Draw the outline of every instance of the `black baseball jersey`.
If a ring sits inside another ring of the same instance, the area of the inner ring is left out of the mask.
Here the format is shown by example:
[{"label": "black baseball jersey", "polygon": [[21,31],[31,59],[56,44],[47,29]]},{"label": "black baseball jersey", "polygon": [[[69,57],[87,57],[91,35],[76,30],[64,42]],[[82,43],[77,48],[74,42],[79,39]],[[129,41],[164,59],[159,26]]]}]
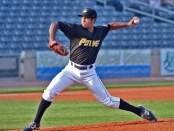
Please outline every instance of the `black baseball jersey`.
[{"label": "black baseball jersey", "polygon": [[88,31],[88,29],[82,27],[82,25],[66,23],[64,22],[59,22],[58,21],[60,30],[69,38],[70,42],[70,60],[78,64],[83,65],[89,65],[95,63],[96,58],[102,43],[109,30],[109,25],[107,26],[98,26],[94,27],[94,31],[92,32]]}]

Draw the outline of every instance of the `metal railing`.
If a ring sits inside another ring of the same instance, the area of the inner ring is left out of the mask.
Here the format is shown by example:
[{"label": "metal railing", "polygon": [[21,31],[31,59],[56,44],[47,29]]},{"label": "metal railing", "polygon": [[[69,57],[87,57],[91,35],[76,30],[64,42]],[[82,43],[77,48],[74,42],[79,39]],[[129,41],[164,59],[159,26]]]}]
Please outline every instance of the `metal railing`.
[{"label": "metal railing", "polygon": [[141,11],[140,10],[128,7],[124,7],[125,10],[135,13],[138,13],[142,15],[154,18],[168,23],[173,24],[174,24],[174,21],[163,17],[158,16],[154,14],[149,13]]},{"label": "metal railing", "polygon": [[[137,0],[120,0],[121,3],[123,3],[124,10],[127,11],[140,14],[141,15],[147,16],[155,19],[160,20],[164,22],[171,23],[169,24],[174,24],[174,20],[173,20],[166,18],[163,17],[155,14],[156,11],[159,11],[157,12],[161,11],[163,13],[170,14],[174,16],[174,11],[169,10],[161,7],[159,6],[160,7],[155,7],[152,5],[144,2],[140,0],[139,1]],[[144,6],[151,9],[152,11],[152,13],[143,11],[138,9],[132,8],[128,5],[132,3],[135,3],[136,5],[136,3],[140,5]],[[105,5],[107,5],[107,1],[109,0],[97,0],[95,1],[101,2]]]}]

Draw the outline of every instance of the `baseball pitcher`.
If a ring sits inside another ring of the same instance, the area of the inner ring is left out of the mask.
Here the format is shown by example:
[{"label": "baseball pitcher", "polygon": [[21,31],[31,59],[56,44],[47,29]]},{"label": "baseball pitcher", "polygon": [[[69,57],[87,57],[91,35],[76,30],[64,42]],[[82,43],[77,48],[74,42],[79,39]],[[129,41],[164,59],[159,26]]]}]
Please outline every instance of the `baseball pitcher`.
[{"label": "baseball pitcher", "polygon": [[[62,56],[70,55],[69,61],[65,67],[60,73],[55,76],[48,86],[44,92],[35,117],[33,121],[23,130],[28,131],[36,130],[40,128],[40,122],[43,115],[46,110],[52,102],[55,96],[59,95],[65,88],[75,83],[79,83],[84,85],[89,88],[98,101],[108,107],[115,109],[120,109],[124,110],[129,111],[145,119],[154,122],[158,120],[153,113],[148,109],[141,105],[139,106],[134,106],[130,104],[122,99],[118,97],[111,96],[100,79],[96,72],[95,67],[95,63],[97,55],[101,46],[102,42],[108,33],[110,31],[123,28],[132,27],[136,26],[139,22],[139,17],[133,17],[130,21],[126,22],[113,22],[106,25],[100,26],[94,26],[95,22],[97,18],[97,14],[95,10],[90,8],[86,8],[77,16],[81,17],[81,24],[73,24],[60,21],[54,22],[50,25],[49,32],[49,48],[56,53]],[[70,41],[70,52],[68,52],[61,42],[55,39],[57,30],[61,30],[64,34]]]}]

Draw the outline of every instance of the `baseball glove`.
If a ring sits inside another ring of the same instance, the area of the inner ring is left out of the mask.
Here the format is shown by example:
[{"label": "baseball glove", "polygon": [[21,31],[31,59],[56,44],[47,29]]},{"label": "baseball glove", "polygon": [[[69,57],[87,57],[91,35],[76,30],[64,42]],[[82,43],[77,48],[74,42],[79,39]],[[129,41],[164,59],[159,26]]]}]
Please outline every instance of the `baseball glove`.
[{"label": "baseball glove", "polygon": [[63,47],[61,43],[55,43],[53,44],[49,44],[49,46],[47,46],[57,54],[61,56],[67,56],[69,53],[65,47]]}]

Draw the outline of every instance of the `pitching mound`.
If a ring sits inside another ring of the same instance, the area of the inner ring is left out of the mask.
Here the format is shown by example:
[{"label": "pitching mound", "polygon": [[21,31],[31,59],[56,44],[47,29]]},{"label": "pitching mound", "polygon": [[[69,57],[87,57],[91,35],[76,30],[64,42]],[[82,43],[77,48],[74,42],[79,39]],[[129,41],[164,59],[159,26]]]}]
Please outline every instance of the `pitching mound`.
[{"label": "pitching mound", "polygon": [[53,128],[41,129],[41,131],[174,131],[174,119],[162,119],[157,122],[153,123],[146,121],[140,121],[122,122],[104,123],[92,125],[81,126],[77,126],[61,127]]}]

